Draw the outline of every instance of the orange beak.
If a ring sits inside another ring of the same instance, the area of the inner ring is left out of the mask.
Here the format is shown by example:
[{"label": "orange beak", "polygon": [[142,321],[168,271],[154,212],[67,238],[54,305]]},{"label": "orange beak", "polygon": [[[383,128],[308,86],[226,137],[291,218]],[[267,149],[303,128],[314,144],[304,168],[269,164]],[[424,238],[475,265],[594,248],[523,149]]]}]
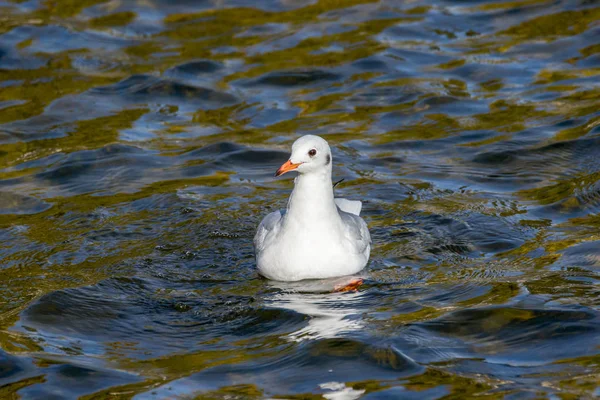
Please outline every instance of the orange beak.
[{"label": "orange beak", "polygon": [[301,163],[294,164],[289,160],[285,163],[276,171],[275,176],[277,177],[287,172],[297,169],[299,165],[303,164]]}]

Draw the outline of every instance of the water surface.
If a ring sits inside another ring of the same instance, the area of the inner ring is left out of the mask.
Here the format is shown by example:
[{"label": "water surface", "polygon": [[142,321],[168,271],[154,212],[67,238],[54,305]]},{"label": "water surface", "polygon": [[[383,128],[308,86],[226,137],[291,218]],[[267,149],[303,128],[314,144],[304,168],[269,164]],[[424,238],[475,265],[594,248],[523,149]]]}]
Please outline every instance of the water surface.
[{"label": "water surface", "polygon": [[[600,45],[600,4],[595,1],[402,1],[340,0],[206,1],[0,0],[0,397],[32,399],[190,399],[315,398],[338,399],[591,398],[600,395]],[[291,143],[301,134],[320,134],[332,144],[338,196],[361,200],[373,239],[372,257],[360,292],[343,294],[267,282],[255,273],[252,238],[263,215],[285,205],[293,182],[286,176],[275,180],[272,173],[286,160]]]}]

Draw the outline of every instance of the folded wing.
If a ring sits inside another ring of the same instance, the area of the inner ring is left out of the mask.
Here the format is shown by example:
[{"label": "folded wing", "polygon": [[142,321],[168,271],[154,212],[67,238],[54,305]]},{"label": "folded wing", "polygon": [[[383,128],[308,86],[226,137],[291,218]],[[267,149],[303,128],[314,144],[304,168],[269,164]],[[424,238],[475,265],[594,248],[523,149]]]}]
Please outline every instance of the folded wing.
[{"label": "folded wing", "polygon": [[362,202],[358,201],[349,200],[344,198],[335,198],[334,200],[338,208],[343,211],[354,215],[359,216],[362,208]]},{"label": "folded wing", "polygon": [[279,228],[279,222],[282,216],[281,211],[276,211],[269,214],[263,219],[258,228],[254,238],[254,246],[257,252],[263,251],[265,245],[266,239],[269,233]]},{"label": "folded wing", "polygon": [[345,231],[343,232],[353,245],[355,253],[364,254],[368,259],[370,252],[371,237],[367,225],[363,219],[357,215],[342,211],[340,215],[344,224]]}]

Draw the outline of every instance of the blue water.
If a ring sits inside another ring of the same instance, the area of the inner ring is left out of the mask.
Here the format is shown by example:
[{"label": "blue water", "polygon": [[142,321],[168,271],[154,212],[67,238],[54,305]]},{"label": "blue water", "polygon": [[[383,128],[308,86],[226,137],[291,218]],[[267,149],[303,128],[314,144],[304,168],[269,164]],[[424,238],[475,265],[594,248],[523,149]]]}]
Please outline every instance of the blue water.
[{"label": "blue water", "polygon": [[[600,356],[600,3],[593,1],[262,1],[32,1],[0,1],[0,399],[225,399],[306,398],[344,399],[591,398],[599,396]],[[327,283],[277,284],[256,275],[252,238],[263,215],[284,207],[292,187],[291,173],[275,180],[272,173],[288,158],[291,143],[302,134],[321,134],[332,145],[337,196],[363,201],[363,213],[374,242],[364,284],[357,293],[332,293]]]}]

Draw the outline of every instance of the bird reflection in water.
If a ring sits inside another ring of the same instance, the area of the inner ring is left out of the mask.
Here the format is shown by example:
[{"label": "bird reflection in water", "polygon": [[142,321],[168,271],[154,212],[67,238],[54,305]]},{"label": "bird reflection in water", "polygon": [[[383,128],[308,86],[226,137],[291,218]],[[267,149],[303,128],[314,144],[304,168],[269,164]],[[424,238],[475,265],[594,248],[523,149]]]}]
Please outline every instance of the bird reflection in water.
[{"label": "bird reflection in water", "polygon": [[306,316],[308,320],[307,325],[286,335],[287,340],[297,341],[332,338],[338,338],[359,330],[365,325],[360,315],[365,311],[361,305],[364,294],[356,290],[341,292],[335,292],[336,288],[343,287],[352,282],[356,281],[357,277],[341,277],[341,278],[294,282],[270,282],[270,286],[281,291],[266,299],[265,307],[291,310]]}]

